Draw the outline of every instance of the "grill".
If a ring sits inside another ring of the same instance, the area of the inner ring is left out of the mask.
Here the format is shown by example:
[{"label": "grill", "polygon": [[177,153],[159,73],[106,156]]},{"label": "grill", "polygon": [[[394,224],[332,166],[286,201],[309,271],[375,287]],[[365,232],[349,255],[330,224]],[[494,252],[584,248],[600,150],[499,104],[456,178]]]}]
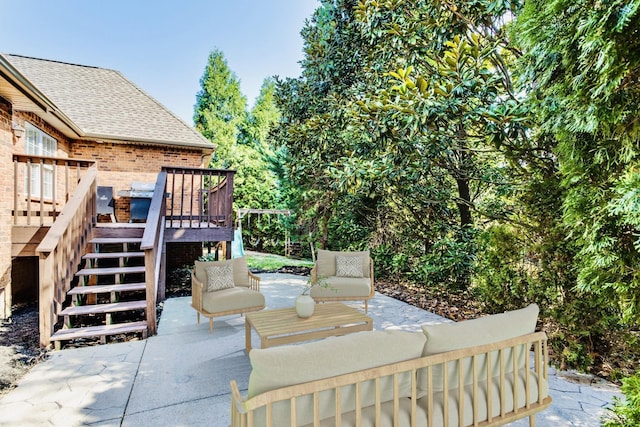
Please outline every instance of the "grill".
[{"label": "grill", "polygon": [[130,190],[127,190],[118,192],[118,196],[129,197],[130,199],[130,221],[146,221],[150,205],[154,192],[155,183],[142,182],[132,181]]}]

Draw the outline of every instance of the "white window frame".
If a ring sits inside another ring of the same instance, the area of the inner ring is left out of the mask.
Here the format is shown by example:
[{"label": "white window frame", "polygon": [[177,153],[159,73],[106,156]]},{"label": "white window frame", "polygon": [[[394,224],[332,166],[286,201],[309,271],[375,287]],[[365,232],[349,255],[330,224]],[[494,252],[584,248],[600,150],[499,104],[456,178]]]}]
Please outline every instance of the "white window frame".
[{"label": "white window frame", "polygon": [[[57,140],[33,125],[27,122],[25,125],[25,152],[27,155],[48,156],[55,157],[57,154]],[[53,165],[43,165],[42,175],[43,189],[40,188],[40,164],[32,164],[29,177],[25,176],[25,193],[27,193],[29,188],[27,179],[31,179],[31,197],[40,197],[51,200],[53,197],[53,187],[55,183],[53,181]]]}]

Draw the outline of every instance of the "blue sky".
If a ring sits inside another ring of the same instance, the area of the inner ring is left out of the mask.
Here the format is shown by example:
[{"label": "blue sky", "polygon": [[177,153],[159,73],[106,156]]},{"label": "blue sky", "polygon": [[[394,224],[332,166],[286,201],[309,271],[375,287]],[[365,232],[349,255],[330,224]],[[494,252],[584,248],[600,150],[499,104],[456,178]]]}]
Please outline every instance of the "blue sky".
[{"label": "blue sky", "polygon": [[299,62],[303,56],[300,32],[305,21],[320,4],[317,0],[55,0],[0,0],[0,52],[100,67],[117,70],[188,123],[192,124],[193,109],[196,94],[200,88],[199,81],[204,71],[209,53],[214,49],[222,51],[230,67],[240,80],[241,88],[251,108],[265,78],[270,76],[297,77],[300,73]]}]

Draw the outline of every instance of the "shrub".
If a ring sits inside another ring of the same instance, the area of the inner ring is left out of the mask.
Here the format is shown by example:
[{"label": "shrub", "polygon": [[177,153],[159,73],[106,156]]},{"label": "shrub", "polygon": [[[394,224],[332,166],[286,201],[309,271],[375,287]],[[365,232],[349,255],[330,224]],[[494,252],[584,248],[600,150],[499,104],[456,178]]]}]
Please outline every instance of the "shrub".
[{"label": "shrub", "polygon": [[614,396],[613,407],[609,408],[608,413],[602,418],[602,427],[634,427],[640,425],[640,372],[637,373],[622,380],[621,390],[625,397],[625,400],[615,397]]}]

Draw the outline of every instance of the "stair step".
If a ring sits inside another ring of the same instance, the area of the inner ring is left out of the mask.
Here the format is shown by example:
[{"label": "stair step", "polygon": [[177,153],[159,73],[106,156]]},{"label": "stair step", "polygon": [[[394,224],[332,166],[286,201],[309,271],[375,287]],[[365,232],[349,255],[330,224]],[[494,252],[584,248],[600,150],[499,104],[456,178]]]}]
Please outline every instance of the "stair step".
[{"label": "stair step", "polygon": [[100,238],[94,238],[89,241],[89,243],[94,244],[112,244],[137,243],[141,243],[142,238],[138,238],[116,237],[102,237]]},{"label": "stair step", "polygon": [[75,275],[78,276],[103,275],[126,274],[141,273],[145,273],[145,266],[132,266],[128,267],[120,267],[98,268],[87,268],[79,270]]},{"label": "stair step", "polygon": [[74,328],[62,329],[52,334],[51,339],[53,341],[69,340],[81,338],[85,338],[112,335],[137,332],[142,332],[143,336],[143,339],[146,338],[147,332],[147,321],[136,321],[138,322],[121,323],[117,324],[93,326],[80,328]]},{"label": "stair step", "polygon": [[101,314],[125,311],[133,310],[146,309],[147,305],[145,300],[133,301],[93,305],[75,306],[71,306],[66,308],[58,314],[62,316],[71,316],[93,314]]},{"label": "stair step", "polygon": [[140,291],[146,289],[146,283],[129,283],[127,284],[97,285],[85,286],[77,286],[70,290],[67,294],[72,295],[83,295],[103,293],[117,292],[134,291]]},{"label": "stair step", "polygon": [[91,252],[82,256],[83,259],[106,259],[125,258],[129,258],[144,257],[144,252]]}]

